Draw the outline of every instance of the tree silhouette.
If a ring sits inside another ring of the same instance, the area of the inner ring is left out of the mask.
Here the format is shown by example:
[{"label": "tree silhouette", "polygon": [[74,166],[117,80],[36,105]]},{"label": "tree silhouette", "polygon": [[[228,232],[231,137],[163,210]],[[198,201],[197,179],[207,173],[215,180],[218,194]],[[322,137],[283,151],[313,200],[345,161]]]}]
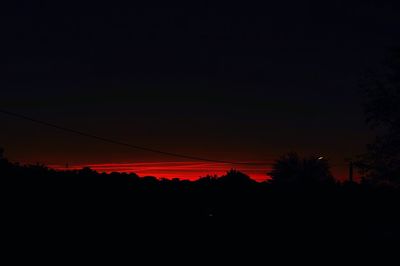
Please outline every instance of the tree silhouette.
[{"label": "tree silhouette", "polygon": [[[2,211],[12,233],[11,238],[15,237],[15,232],[20,232],[18,240],[34,235],[36,239],[45,235],[53,237],[55,233],[68,235],[74,233],[73,238],[93,232],[89,237],[95,242],[101,237],[120,235],[139,242],[138,234],[143,233],[143,239],[170,239],[174,237],[193,238],[200,243],[206,239],[221,246],[239,243],[231,239],[238,239],[246,245],[253,243],[257,245],[264,239],[268,239],[273,245],[281,240],[290,241],[307,238],[321,245],[344,240],[355,245],[362,243],[391,243],[400,238],[399,219],[396,211],[400,196],[399,189],[393,187],[373,188],[355,183],[329,186],[333,180],[326,160],[315,158],[301,158],[295,152],[281,157],[275,163],[270,173],[275,184],[284,184],[282,186],[256,182],[245,174],[233,169],[221,176],[207,176],[195,181],[175,179],[169,180],[156,178],[152,176],[140,177],[131,173],[99,173],[87,167],[79,170],[55,170],[39,164],[26,165],[10,162],[5,159],[0,160],[0,188],[6,204]],[[319,185],[328,181],[328,186]],[[286,190],[287,186],[296,188]],[[163,225],[154,227],[154,223]],[[65,238],[59,240],[62,245]]]},{"label": "tree silhouette", "polygon": [[256,182],[249,177],[249,176],[235,169],[231,169],[224,175],[219,178],[219,181],[228,184],[241,186],[240,185],[250,184],[254,182]]},{"label": "tree silhouette", "polygon": [[330,169],[327,160],[314,157],[308,158],[300,158],[297,153],[291,153],[284,155],[275,161],[272,167],[272,170],[267,174],[271,176],[273,184],[284,185],[286,186],[313,185],[325,183],[333,183],[334,181],[332,174],[330,173]]},{"label": "tree silhouette", "polygon": [[367,122],[370,127],[377,131],[377,136],[373,143],[367,145],[367,152],[361,156],[357,164],[365,178],[363,179],[376,183],[383,183],[400,184],[400,49],[394,51],[385,66],[383,73],[370,78],[363,86],[364,100],[363,104]]}]

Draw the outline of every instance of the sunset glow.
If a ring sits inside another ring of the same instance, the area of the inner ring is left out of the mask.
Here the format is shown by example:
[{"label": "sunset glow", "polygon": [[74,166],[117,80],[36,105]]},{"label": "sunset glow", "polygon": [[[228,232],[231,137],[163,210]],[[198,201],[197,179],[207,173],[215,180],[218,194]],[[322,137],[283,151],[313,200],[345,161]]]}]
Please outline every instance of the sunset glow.
[{"label": "sunset glow", "polygon": [[89,167],[95,171],[108,173],[115,172],[137,173],[140,176],[154,176],[158,178],[169,178],[167,179],[176,178],[194,180],[207,175],[216,175],[220,176],[224,174],[230,169],[234,168],[245,173],[255,180],[261,182],[268,179],[267,173],[269,169],[268,167],[245,165],[247,166],[234,167],[228,164],[201,162],[140,162],[136,163],[117,163],[101,164],[71,165],[67,167],[64,165],[49,165],[49,167],[58,170],[76,170],[81,169],[84,167]]}]

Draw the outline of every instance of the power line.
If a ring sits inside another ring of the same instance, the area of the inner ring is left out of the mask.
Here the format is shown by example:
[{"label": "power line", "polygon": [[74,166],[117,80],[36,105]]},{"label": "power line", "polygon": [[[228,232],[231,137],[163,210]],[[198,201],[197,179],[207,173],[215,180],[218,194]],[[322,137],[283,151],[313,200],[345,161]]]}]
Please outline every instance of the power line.
[{"label": "power line", "polygon": [[155,153],[192,160],[209,162],[229,164],[238,165],[267,165],[267,163],[259,163],[241,162],[237,162],[221,160],[210,159],[201,157],[194,156],[175,153],[159,150],[131,144],[91,134],[78,130],[65,127],[30,117],[20,114],[1,109],[0,108],[0,113],[2,113],[14,117],[33,122],[42,125],[49,127],[55,128],[62,131],[94,139],[104,142],[127,147],[139,150]]}]

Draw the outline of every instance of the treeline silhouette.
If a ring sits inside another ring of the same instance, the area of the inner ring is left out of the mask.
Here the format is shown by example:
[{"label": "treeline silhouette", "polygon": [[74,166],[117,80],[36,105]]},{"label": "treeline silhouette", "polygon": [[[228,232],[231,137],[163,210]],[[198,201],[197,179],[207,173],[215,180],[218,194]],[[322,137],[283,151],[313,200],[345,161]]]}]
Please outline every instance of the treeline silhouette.
[{"label": "treeline silhouette", "polygon": [[209,247],[231,246],[236,248],[242,245],[255,250],[264,249],[268,246],[301,247],[304,241],[313,245],[324,245],[338,242],[342,247],[349,246],[388,244],[400,237],[398,210],[400,199],[399,189],[391,186],[375,186],[368,183],[335,182],[329,173],[326,161],[313,158],[301,160],[294,154],[289,154],[277,160],[270,174],[274,180],[258,183],[245,174],[233,169],[222,176],[206,176],[195,181],[158,179],[150,176],[140,177],[133,173],[99,173],[88,168],[79,170],[57,171],[42,165],[22,165],[10,162],[2,156],[0,163],[1,188],[5,204],[3,219],[7,228],[12,228],[11,241],[32,245],[38,238],[57,243],[75,239],[93,245],[106,239],[108,243],[118,241],[119,237],[138,242],[141,246],[171,245],[172,239],[185,243],[204,243]]}]

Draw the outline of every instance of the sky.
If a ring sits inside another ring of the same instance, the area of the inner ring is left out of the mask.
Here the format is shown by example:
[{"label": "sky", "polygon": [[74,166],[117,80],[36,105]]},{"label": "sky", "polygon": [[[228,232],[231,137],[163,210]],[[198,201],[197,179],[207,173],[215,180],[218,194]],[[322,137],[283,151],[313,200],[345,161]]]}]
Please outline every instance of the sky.
[{"label": "sky", "polygon": [[72,167],[90,165],[102,169],[134,169],[144,174],[195,178],[207,172],[220,173],[233,167],[244,171],[261,181],[274,159],[288,152],[297,152],[304,156],[323,156],[331,162],[333,173],[340,178],[346,177],[346,160],[363,152],[366,144],[374,137],[365,124],[361,105],[360,80],[372,69],[379,67],[392,48],[400,46],[400,6],[399,1],[294,1],[284,0],[255,3],[248,1],[148,1],[138,2],[100,1],[75,4],[61,1],[14,1],[1,8],[2,46],[0,108],[66,127],[143,147],[211,159],[247,162],[265,162],[265,166],[240,166],[220,164],[209,164],[132,149],[78,136],[0,114],[0,144],[10,159],[26,163],[38,162],[61,167],[67,163]]}]

